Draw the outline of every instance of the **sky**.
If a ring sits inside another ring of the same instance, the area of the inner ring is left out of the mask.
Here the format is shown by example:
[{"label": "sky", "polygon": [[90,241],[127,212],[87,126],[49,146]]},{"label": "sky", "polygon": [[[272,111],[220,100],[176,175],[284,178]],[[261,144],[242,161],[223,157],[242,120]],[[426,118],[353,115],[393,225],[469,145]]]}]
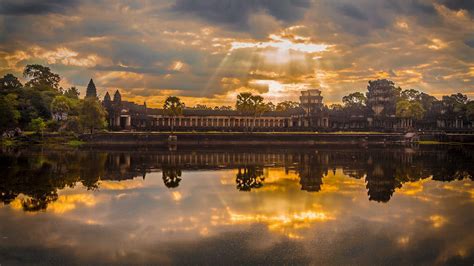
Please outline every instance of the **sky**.
[{"label": "sky", "polygon": [[404,89],[417,89],[439,97],[458,92],[474,97],[474,1],[466,0],[278,0],[117,0],[1,0],[0,5],[0,76],[10,72],[20,77],[25,65],[35,63],[46,65],[62,76],[62,87],[76,86],[84,96],[89,79],[93,78],[101,97],[118,89],[124,99],[140,103],[146,101],[148,106],[160,107],[167,96],[179,96],[187,105],[206,104],[211,106],[234,105],[236,96],[240,92],[260,93],[266,100],[275,103],[287,100],[297,101],[300,90],[320,88],[326,104],[339,103],[343,96],[356,91],[365,92],[369,80],[384,78],[391,80]]}]

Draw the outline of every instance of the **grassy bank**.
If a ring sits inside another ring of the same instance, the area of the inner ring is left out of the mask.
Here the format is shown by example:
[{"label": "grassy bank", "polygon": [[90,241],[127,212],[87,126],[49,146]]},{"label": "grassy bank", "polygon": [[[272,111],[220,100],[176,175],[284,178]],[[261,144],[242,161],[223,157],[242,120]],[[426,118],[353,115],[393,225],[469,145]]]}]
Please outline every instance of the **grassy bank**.
[{"label": "grassy bank", "polygon": [[86,143],[80,141],[76,135],[71,133],[62,134],[58,133],[48,133],[43,135],[37,134],[33,132],[25,132],[20,136],[9,138],[4,138],[0,139],[0,145],[4,147],[25,147],[31,145],[45,145],[50,146],[61,145],[65,145],[73,147],[78,147]]}]

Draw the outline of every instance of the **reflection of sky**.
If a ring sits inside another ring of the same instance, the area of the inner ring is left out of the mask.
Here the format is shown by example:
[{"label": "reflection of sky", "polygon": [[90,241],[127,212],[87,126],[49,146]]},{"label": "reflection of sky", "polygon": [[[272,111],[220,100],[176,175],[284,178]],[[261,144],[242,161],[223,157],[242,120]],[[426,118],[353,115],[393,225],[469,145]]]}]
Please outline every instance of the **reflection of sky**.
[{"label": "reflection of sky", "polygon": [[383,264],[472,262],[474,258],[474,235],[469,233],[474,221],[474,187],[468,180],[447,183],[425,180],[405,184],[395,192],[389,203],[368,202],[365,180],[345,177],[340,169],[324,177],[321,191],[314,193],[301,191],[298,177],[293,173],[286,174],[283,168],[265,169],[265,185],[250,192],[239,192],[235,187],[236,170],[204,171],[183,172],[183,179],[178,188],[169,189],[164,186],[160,173],[149,174],[145,180],[102,181],[98,191],[88,191],[79,186],[61,191],[57,201],[49,205],[47,211],[32,214],[23,212],[16,202],[0,209],[0,247],[0,263],[49,261],[60,263],[63,258],[75,257],[79,262],[166,263],[266,263],[290,261],[296,263],[376,263]]}]

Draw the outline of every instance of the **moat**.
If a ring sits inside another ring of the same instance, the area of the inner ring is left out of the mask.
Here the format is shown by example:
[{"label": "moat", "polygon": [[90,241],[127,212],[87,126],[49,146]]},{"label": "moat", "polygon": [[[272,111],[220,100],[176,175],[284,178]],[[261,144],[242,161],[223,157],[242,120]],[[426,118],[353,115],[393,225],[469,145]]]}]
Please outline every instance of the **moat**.
[{"label": "moat", "polygon": [[362,145],[255,148],[249,147],[180,147],[170,149],[166,147],[132,149],[128,147],[60,149],[33,147],[29,149],[4,149],[0,154],[0,197],[0,265],[21,264],[207,264],[233,265],[262,264],[360,264],[396,265],[411,264],[434,265],[471,265],[474,260],[474,145],[416,145],[408,146]]}]

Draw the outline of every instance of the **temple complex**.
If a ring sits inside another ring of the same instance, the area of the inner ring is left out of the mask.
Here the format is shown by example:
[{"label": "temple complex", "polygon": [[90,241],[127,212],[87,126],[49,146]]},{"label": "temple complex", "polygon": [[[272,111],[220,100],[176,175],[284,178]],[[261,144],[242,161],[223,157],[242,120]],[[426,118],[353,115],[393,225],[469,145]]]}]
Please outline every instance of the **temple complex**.
[{"label": "temple complex", "polygon": [[[324,105],[322,93],[320,89],[313,89],[301,91],[299,106],[282,111],[268,111],[258,114],[228,109],[215,109],[183,108],[181,114],[173,117],[165,110],[161,108],[148,108],[145,102],[141,104],[123,100],[120,93],[117,89],[112,98],[108,91],[105,95],[102,103],[108,114],[107,120],[110,130],[157,131],[212,131],[245,132],[251,131],[260,132],[323,131],[382,131],[386,132],[397,131],[429,130],[472,131],[474,126],[471,122],[450,113],[449,106],[445,106],[442,101],[434,99],[431,106],[422,119],[415,120],[407,117],[397,117],[396,111],[401,89],[396,87],[392,81],[384,79],[369,82],[366,95],[366,104],[360,106],[355,109],[330,109]],[[86,97],[97,97],[96,87],[91,79],[87,88]]]},{"label": "temple complex", "polygon": [[329,123],[328,114],[323,109],[321,91],[315,90],[303,91],[300,98],[302,102],[302,107],[295,108],[285,111],[272,111],[266,112],[259,116],[250,115],[236,110],[222,110],[198,109],[184,108],[181,116],[172,117],[167,114],[164,109],[154,108],[148,108],[145,103],[141,105],[132,102],[122,101],[120,92],[117,89],[112,100],[107,92],[102,102],[108,113],[108,122],[111,130],[171,130],[171,124],[174,119],[174,127],[176,130],[191,131],[210,131],[214,130],[223,131],[278,131],[320,129],[329,128]]}]

